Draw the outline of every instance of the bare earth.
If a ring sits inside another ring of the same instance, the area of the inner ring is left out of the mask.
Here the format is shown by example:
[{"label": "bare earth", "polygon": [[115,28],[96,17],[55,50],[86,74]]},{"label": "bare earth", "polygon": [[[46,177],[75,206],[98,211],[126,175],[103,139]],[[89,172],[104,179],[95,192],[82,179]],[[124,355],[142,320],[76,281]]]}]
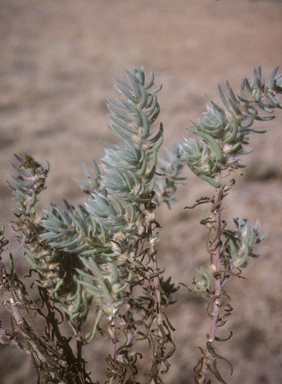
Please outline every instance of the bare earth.
[{"label": "bare earth", "polygon": [[[48,209],[51,202],[61,205],[63,197],[74,203],[82,202],[83,197],[73,178],[83,178],[81,163],[91,166],[91,161],[103,155],[103,140],[116,140],[107,129],[109,122],[106,104],[108,98],[116,98],[112,77],[123,77],[123,69],[143,65],[148,74],[151,68],[155,71],[157,85],[164,84],[159,99],[161,106],[160,118],[165,128],[165,146],[170,146],[189,134],[185,128],[203,111],[210,100],[218,101],[217,84],[228,80],[237,91],[244,76],[251,77],[253,68],[262,65],[266,79],[275,67],[282,64],[282,1],[212,0],[47,0],[0,0],[0,76],[1,82],[0,109],[1,223],[6,223],[13,218],[10,208],[12,200],[6,181],[10,179],[11,169],[9,165],[14,153],[20,155],[29,154],[44,164],[47,158],[52,167],[41,207]],[[244,160],[250,165],[245,176],[238,181],[226,203],[226,217],[248,217],[253,224],[258,217],[268,237],[259,250],[262,258],[251,260],[244,273],[248,280],[233,279],[228,289],[234,310],[222,337],[227,336],[231,329],[235,335],[219,349],[234,365],[234,375],[229,379],[228,367],[221,366],[228,383],[252,384],[277,384],[282,382],[282,293],[281,233],[282,223],[282,176],[281,135],[282,113],[278,111],[276,119],[266,125],[273,130],[266,135],[253,137],[251,143],[256,150]],[[208,263],[209,257],[205,252],[206,233],[200,225],[200,208],[193,211],[182,210],[185,205],[193,205],[195,199],[212,193],[211,189],[193,176],[189,176],[187,187],[180,187],[178,194],[179,200],[170,212],[165,206],[157,216],[162,226],[159,249],[160,263],[175,282],[190,284],[199,265]],[[182,288],[177,296],[178,303],[170,310],[170,320],[176,328],[175,337],[178,349],[171,361],[172,367],[164,381],[173,384],[193,384],[193,368],[199,357],[198,345],[204,347],[210,323],[205,311],[205,302],[199,300]],[[36,382],[35,375],[23,353],[1,345],[0,352],[0,380],[2,384],[27,384]],[[102,370],[103,360],[99,348],[88,348],[87,355],[93,380],[105,381]],[[18,246],[12,241],[11,250],[22,273],[27,274],[27,263],[18,251]]]}]

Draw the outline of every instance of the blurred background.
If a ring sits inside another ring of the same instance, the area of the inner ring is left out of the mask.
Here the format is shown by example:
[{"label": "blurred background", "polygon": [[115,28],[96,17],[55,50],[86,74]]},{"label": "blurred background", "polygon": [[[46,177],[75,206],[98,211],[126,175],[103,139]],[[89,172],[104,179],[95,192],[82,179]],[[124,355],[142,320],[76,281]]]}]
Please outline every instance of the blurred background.
[{"label": "blurred background", "polygon": [[[164,85],[159,97],[161,112],[158,122],[164,123],[164,146],[169,147],[190,135],[186,129],[202,113],[210,99],[218,103],[217,85],[228,80],[236,92],[244,76],[251,79],[253,68],[261,65],[266,81],[276,65],[282,65],[282,1],[220,0],[59,0],[0,0],[0,150],[0,164],[1,220],[6,226],[17,268],[25,275],[29,268],[13,239],[7,223],[14,218],[11,211],[12,199],[7,182],[11,177],[11,162],[15,153],[21,156],[27,153],[43,164],[48,160],[51,164],[47,190],[43,193],[39,204],[42,209],[49,209],[51,201],[63,207],[63,197],[75,204],[86,200],[72,178],[83,178],[82,162],[91,167],[92,159],[98,160],[104,153],[103,140],[118,142],[106,127],[109,122],[106,98],[117,98],[112,77],[124,78],[123,67],[132,70],[132,66],[144,66],[148,76],[150,68],[155,71],[156,85]],[[244,177],[239,179],[225,202],[225,216],[232,228],[232,217],[246,217],[254,224],[258,217],[261,222],[261,233],[268,232],[268,237],[258,250],[261,259],[252,259],[244,273],[248,280],[231,279],[227,290],[232,299],[233,313],[223,331],[225,336],[233,329],[234,337],[219,348],[218,353],[229,359],[234,367],[234,375],[229,379],[228,367],[222,366],[222,371],[228,383],[252,384],[276,384],[282,381],[282,310],[281,306],[282,274],[281,254],[282,200],[281,111],[276,111],[276,120],[255,127],[273,128],[269,134],[252,136],[251,145],[256,149],[243,160],[248,164]],[[186,186],[179,187],[178,202],[169,210],[164,206],[157,215],[161,225],[159,248],[160,265],[175,282],[191,283],[197,267],[208,264],[209,258],[205,251],[206,232],[199,223],[202,206],[192,211],[182,209],[187,205],[193,205],[196,198],[212,195],[213,189],[186,171],[189,178]],[[198,346],[204,347],[210,323],[205,311],[206,302],[182,289],[174,296],[178,301],[168,312],[170,320],[176,329],[175,336],[177,351],[170,361],[172,366],[164,381],[168,384],[193,384],[193,369],[200,355]],[[9,347],[0,345],[0,381],[4,384],[27,384],[36,382],[36,377],[25,355]],[[100,344],[107,344],[102,340],[86,350],[93,381],[105,382]],[[1,319],[7,321],[7,311],[2,307]],[[110,352],[105,345],[105,354]]]}]

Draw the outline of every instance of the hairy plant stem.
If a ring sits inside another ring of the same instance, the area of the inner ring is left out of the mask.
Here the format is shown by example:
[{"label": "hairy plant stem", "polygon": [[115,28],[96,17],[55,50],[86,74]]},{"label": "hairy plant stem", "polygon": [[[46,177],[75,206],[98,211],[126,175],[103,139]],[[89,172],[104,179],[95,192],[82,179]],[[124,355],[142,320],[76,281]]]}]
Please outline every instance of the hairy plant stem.
[{"label": "hairy plant stem", "polygon": [[[157,316],[157,321],[160,339],[161,338],[165,337],[164,336],[161,331],[162,323],[163,323],[161,311],[161,295],[160,288],[161,290],[160,282],[158,274],[159,274],[159,270],[157,261],[156,252],[154,249],[155,247],[155,241],[154,241],[152,246],[152,240],[151,243],[151,252],[152,250],[154,257],[153,255],[154,274],[157,274],[154,278],[155,299],[156,312]],[[161,362],[159,362],[156,369],[158,373],[159,372],[161,364]],[[151,382],[151,384],[152,384],[156,383],[155,382],[154,378]]]},{"label": "hairy plant stem", "polygon": [[82,352],[83,342],[81,332],[81,323],[82,322],[78,321],[76,335],[77,335],[76,338],[77,354],[78,368],[81,373],[82,371],[83,365],[83,361]]},{"label": "hairy plant stem", "polygon": [[[221,270],[220,256],[221,252],[220,232],[221,208],[221,201],[215,209],[214,216],[215,228],[214,226],[216,240],[214,244],[215,254],[215,275],[219,277],[215,279],[214,301],[213,302],[212,323],[211,328],[208,339],[208,343],[212,350],[214,349],[214,343],[216,335],[217,321],[218,323],[220,312],[221,297],[222,289],[222,284],[219,273]],[[200,378],[198,382],[199,384],[203,384],[211,362],[214,359],[209,349],[211,349],[207,348],[203,362],[202,368],[200,374],[199,373]]]}]

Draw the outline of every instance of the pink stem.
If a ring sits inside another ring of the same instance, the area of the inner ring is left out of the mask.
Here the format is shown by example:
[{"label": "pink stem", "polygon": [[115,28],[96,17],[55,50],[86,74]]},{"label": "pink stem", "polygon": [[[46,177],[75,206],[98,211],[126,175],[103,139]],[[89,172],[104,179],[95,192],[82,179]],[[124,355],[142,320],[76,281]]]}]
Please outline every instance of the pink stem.
[{"label": "pink stem", "polygon": [[[214,343],[216,334],[216,325],[219,318],[219,314],[220,310],[219,308],[220,302],[220,298],[222,287],[220,278],[215,280],[215,288],[214,297],[218,297],[213,301],[213,316],[211,328],[208,340],[211,346],[214,347]],[[208,368],[208,364],[212,358],[211,354],[207,349],[206,351],[203,364],[200,374],[201,376],[198,382],[200,384],[204,383]],[[220,243],[219,238],[215,244],[215,267],[217,273],[221,270],[220,259]],[[219,228],[220,212],[218,208],[215,216],[216,228]]]}]

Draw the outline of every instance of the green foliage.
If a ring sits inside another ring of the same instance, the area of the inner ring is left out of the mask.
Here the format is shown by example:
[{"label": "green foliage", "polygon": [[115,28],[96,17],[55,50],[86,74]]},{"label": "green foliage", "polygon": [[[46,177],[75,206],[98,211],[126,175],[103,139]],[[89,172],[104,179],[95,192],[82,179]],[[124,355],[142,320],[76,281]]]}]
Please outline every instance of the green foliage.
[{"label": "green foliage", "polygon": [[[30,354],[40,382],[40,371],[45,371],[45,382],[62,383],[91,383],[82,354],[83,346],[92,342],[100,332],[108,336],[110,353],[106,359],[108,365],[107,374],[109,383],[137,383],[138,361],[141,355],[137,341],[145,338],[151,351],[151,365],[146,368],[146,383],[162,383],[161,377],[169,368],[168,359],[174,354],[175,346],[172,336],[173,327],[165,314],[165,307],[174,303],[172,296],[177,290],[170,277],[166,280],[158,265],[157,248],[159,223],[155,220],[155,210],[162,202],[170,206],[175,200],[174,194],[178,184],[185,184],[185,178],[179,176],[186,164],[195,174],[215,188],[214,196],[198,199],[195,205],[211,203],[209,216],[204,215],[200,223],[208,228],[207,250],[211,260],[211,268],[200,266],[189,290],[208,299],[207,312],[212,321],[205,352],[201,347],[202,355],[195,369],[195,383],[204,383],[209,372],[220,382],[225,382],[218,370],[217,361],[224,358],[215,352],[215,342],[221,340],[216,334],[217,328],[224,325],[232,309],[224,287],[232,276],[240,276],[242,267],[247,265],[248,257],[257,257],[252,248],[267,236],[259,236],[259,221],[253,228],[247,219],[234,219],[236,230],[227,229],[221,217],[221,203],[236,182],[228,176],[242,167],[240,157],[250,152],[245,146],[249,144],[250,133],[267,133],[252,127],[254,121],[271,121],[275,116],[261,116],[260,112],[271,113],[282,106],[277,99],[277,94],[282,93],[282,76],[275,77],[279,68],[274,70],[267,84],[262,81],[261,69],[254,70],[253,83],[243,79],[239,95],[235,95],[227,81],[227,96],[218,88],[223,107],[212,102],[207,110],[189,130],[200,138],[189,138],[167,150],[166,155],[159,153],[163,140],[163,125],[154,132],[153,125],[160,112],[157,96],[162,87],[154,87],[154,74],[152,70],[146,83],[144,68],[134,67],[132,73],[125,69],[126,80],[116,79],[116,88],[122,97],[108,102],[112,124],[108,127],[124,143],[120,146],[108,143],[100,168],[94,160],[94,175],[83,165],[86,180],[75,180],[87,197],[84,203],[74,206],[65,201],[65,210],[53,205],[50,211],[36,212],[37,195],[44,189],[50,166],[43,167],[30,157],[15,157],[19,164],[11,166],[16,173],[11,187],[17,206],[14,210],[16,218],[12,225],[25,256],[30,265],[30,275],[35,274],[34,282],[41,299],[41,307],[31,300],[23,283],[18,277],[12,255],[10,255],[10,272],[2,265],[2,286],[8,295],[14,326],[25,341],[25,346],[11,332],[2,330],[1,342],[15,345]],[[41,334],[19,311],[19,305],[29,311],[34,311],[46,321],[46,330]],[[62,318],[68,322],[76,342],[76,354],[70,346],[70,341],[63,336]],[[3,227],[0,235],[1,253],[7,250]],[[91,323],[92,330],[85,334],[83,325]]]},{"label": "green foliage", "polygon": [[235,170],[246,166],[239,162],[240,156],[250,153],[251,149],[244,149],[245,145],[249,144],[250,132],[260,133],[264,133],[268,130],[259,130],[251,127],[255,121],[267,121],[272,120],[275,116],[261,116],[259,113],[260,110],[267,113],[273,113],[274,108],[281,108],[281,104],[277,101],[276,94],[282,93],[281,84],[282,76],[275,77],[279,67],[275,68],[267,84],[262,81],[261,69],[260,67],[253,73],[253,82],[252,86],[247,79],[243,79],[240,89],[240,94],[236,96],[233,91],[228,82],[226,82],[227,94],[226,98],[219,84],[218,88],[220,97],[223,104],[222,108],[213,102],[208,107],[207,111],[199,119],[199,124],[192,122],[193,126],[189,128],[190,132],[194,133],[201,137],[201,142],[196,139],[185,139],[181,147],[183,152],[182,159],[196,175],[213,185],[216,188],[220,188],[221,172],[225,170]]}]

